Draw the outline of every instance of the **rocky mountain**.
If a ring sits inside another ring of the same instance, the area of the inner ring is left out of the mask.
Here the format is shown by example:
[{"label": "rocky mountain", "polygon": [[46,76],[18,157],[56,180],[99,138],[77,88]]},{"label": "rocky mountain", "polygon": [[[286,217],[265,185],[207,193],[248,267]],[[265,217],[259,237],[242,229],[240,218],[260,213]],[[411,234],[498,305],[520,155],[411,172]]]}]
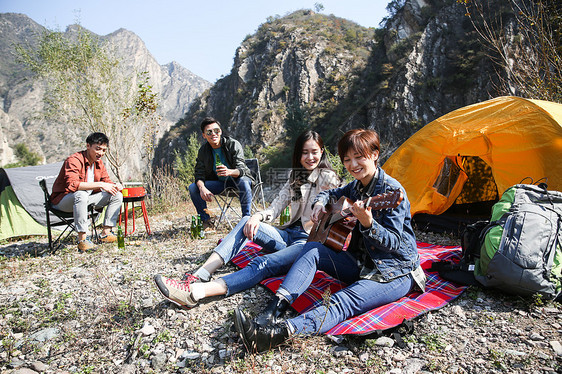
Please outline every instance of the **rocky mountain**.
[{"label": "rocky mountain", "polygon": [[[14,146],[22,142],[35,152],[45,157],[47,163],[61,160],[72,152],[83,147],[84,138],[81,134],[74,135],[66,128],[38,120],[36,115],[42,106],[43,87],[17,61],[14,45],[33,45],[37,43],[38,37],[45,29],[25,15],[10,13],[0,14],[0,91],[0,166],[16,161],[14,154]],[[158,130],[160,136],[182,117],[186,113],[191,102],[204,91],[210,87],[210,83],[175,62],[160,66],[150,53],[143,42],[136,34],[124,29],[120,29],[110,34],[100,37],[111,45],[127,69],[148,72],[153,91],[158,93],[160,106],[159,113],[163,117]],[[131,177],[139,173],[134,168],[128,171]],[[72,32],[76,25],[67,27],[66,33]],[[130,155],[134,158],[139,155]]]},{"label": "rocky mountain", "polygon": [[340,134],[351,128],[366,127],[377,129],[381,136],[384,159],[406,139],[426,123],[454,109],[496,96],[493,65],[484,52],[463,7],[454,0],[406,0],[381,29],[368,29],[341,18],[316,13],[310,10],[301,10],[281,18],[270,19],[259,27],[256,33],[245,40],[237,50],[231,72],[197,100],[186,115],[163,137],[157,152],[155,164],[169,160],[175,149],[184,149],[188,134],[198,130],[198,124],[203,116],[212,115],[221,121],[226,131],[254,151],[263,162],[277,159],[279,166],[288,162],[282,155],[287,152],[286,125],[287,110],[297,108],[305,113],[309,126],[320,133],[333,151]]}]

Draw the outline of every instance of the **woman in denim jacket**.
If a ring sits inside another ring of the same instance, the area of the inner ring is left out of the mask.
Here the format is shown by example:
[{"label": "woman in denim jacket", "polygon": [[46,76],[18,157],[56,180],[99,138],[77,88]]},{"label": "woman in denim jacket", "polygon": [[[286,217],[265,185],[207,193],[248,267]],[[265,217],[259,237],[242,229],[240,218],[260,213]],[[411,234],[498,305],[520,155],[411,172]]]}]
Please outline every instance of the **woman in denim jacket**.
[{"label": "woman in denim jacket", "polygon": [[[378,134],[372,130],[349,130],[338,143],[338,153],[344,165],[355,180],[343,187],[321,192],[314,201],[312,219],[316,223],[328,202],[334,202],[343,196],[350,198],[354,203],[349,210],[357,220],[347,251],[335,251],[318,242],[307,243],[276,293],[277,301],[271,304],[252,322],[240,309],[235,310],[235,325],[248,350],[264,351],[280,344],[292,335],[325,333],[342,321],[399,299],[407,294],[416,286],[423,290],[425,286],[425,276],[421,270],[414,232],[411,226],[410,204],[400,183],[385,173],[378,165],[380,149]],[[346,283],[347,287],[331,295],[329,302],[297,317],[287,320],[280,319],[287,307],[309,287],[317,270],[321,270]],[[374,210],[363,203],[366,198],[397,189],[402,190],[404,199],[395,209]]]},{"label": "woman in denim jacket", "polygon": [[[186,307],[194,307],[202,298],[219,295],[230,295],[248,289],[266,278],[286,273],[303,248],[313,224],[311,218],[313,201],[318,193],[338,186],[340,182],[336,174],[329,165],[321,137],[315,131],[306,131],[297,138],[293,152],[292,169],[290,177],[268,209],[242,218],[235,228],[226,236],[203,265],[193,274],[187,273],[182,280],[167,278],[159,274],[154,277],[157,287],[164,297],[178,305]],[[211,274],[239,253],[248,240],[252,240],[266,251],[273,253],[255,259],[243,269],[210,282]],[[281,213],[289,205],[292,217],[289,222],[278,228],[270,225]]]}]

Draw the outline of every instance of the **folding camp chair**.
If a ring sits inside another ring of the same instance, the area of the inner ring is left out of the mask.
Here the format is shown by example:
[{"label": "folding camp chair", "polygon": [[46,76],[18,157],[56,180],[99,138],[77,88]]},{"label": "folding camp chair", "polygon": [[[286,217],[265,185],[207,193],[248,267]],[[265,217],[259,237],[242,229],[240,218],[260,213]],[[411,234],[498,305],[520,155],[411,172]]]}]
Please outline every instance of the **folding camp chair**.
[{"label": "folding camp chair", "polygon": [[[50,250],[54,252],[59,249],[63,241],[67,239],[73,231],[76,231],[73,214],[72,212],[66,212],[55,209],[51,201],[45,179],[39,181],[40,186],[43,191],[45,200],[44,204],[45,208],[47,229],[48,233],[49,245]],[[94,209],[94,204],[90,204],[88,207],[88,216],[92,221],[92,226],[94,233],[94,238],[97,238],[97,233],[95,224],[98,214],[102,211]],[[53,241],[52,227],[58,227],[60,226],[64,226],[64,228],[57,238]],[[55,216],[55,223],[51,219],[51,214]],[[56,222],[57,218],[60,222]]]},{"label": "folding camp chair", "polygon": [[[232,187],[227,187],[219,194],[214,195],[215,200],[220,210],[220,214],[218,219],[215,223],[215,227],[218,227],[224,220],[228,223],[231,229],[234,227],[232,220],[228,215],[229,212],[233,212],[238,220],[242,218],[240,211],[231,205],[235,198],[239,200],[240,195],[238,190]],[[252,200],[251,205],[252,213],[260,210],[258,205],[260,202],[262,207],[265,207],[265,202],[263,190],[263,183],[261,176],[258,159],[253,158],[251,159],[245,159],[245,165],[249,168],[254,181],[252,184]]]}]

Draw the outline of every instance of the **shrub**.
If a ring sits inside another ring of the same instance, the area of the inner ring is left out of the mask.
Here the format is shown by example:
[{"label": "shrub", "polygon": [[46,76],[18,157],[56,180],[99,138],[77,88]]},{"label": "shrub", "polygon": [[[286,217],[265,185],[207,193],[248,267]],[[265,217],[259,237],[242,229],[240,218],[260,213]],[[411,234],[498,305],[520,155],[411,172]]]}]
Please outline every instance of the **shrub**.
[{"label": "shrub", "polygon": [[169,168],[158,168],[155,169],[149,186],[150,196],[148,203],[150,209],[157,212],[164,212],[169,210],[174,207],[180,207],[182,202],[185,202],[189,200],[187,186],[184,182],[177,178]]},{"label": "shrub", "polygon": [[353,178],[348,172],[341,161],[340,157],[337,153],[333,154],[326,148],[325,151],[333,169],[336,173],[341,179],[343,184],[347,184],[353,180]]},{"label": "shrub", "polygon": [[185,187],[189,186],[194,180],[194,170],[197,156],[200,145],[198,139],[197,133],[192,133],[189,138],[187,145],[186,152],[183,154],[176,150],[174,152],[175,157],[174,164],[174,168],[176,176]]},{"label": "shrub", "polygon": [[5,165],[4,168],[9,168],[29,166],[33,166],[37,165],[42,161],[42,157],[38,154],[29,150],[29,148],[24,143],[20,143],[15,146],[15,154],[19,160],[18,162]]}]

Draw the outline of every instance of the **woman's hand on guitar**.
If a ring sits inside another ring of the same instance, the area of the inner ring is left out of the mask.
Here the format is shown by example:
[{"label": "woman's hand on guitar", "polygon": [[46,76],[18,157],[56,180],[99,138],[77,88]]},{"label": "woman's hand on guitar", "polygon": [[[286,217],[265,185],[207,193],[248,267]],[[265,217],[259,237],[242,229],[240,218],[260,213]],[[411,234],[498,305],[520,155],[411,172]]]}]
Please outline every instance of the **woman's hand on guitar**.
[{"label": "woman's hand on guitar", "polygon": [[259,227],[260,221],[260,220],[257,215],[254,215],[250,217],[250,218],[246,223],[243,230],[244,234],[249,240],[253,240],[255,235],[257,232]]},{"label": "woman's hand on guitar", "polygon": [[372,208],[369,206],[366,207],[364,201],[358,200],[349,208],[350,212],[358,219],[362,226],[367,228],[372,226],[373,219],[372,212]]},{"label": "woman's hand on guitar", "polygon": [[311,216],[311,218],[312,222],[316,223],[318,222],[321,215],[326,213],[327,212],[325,208],[325,207],[320,204],[315,204],[312,211]]}]

